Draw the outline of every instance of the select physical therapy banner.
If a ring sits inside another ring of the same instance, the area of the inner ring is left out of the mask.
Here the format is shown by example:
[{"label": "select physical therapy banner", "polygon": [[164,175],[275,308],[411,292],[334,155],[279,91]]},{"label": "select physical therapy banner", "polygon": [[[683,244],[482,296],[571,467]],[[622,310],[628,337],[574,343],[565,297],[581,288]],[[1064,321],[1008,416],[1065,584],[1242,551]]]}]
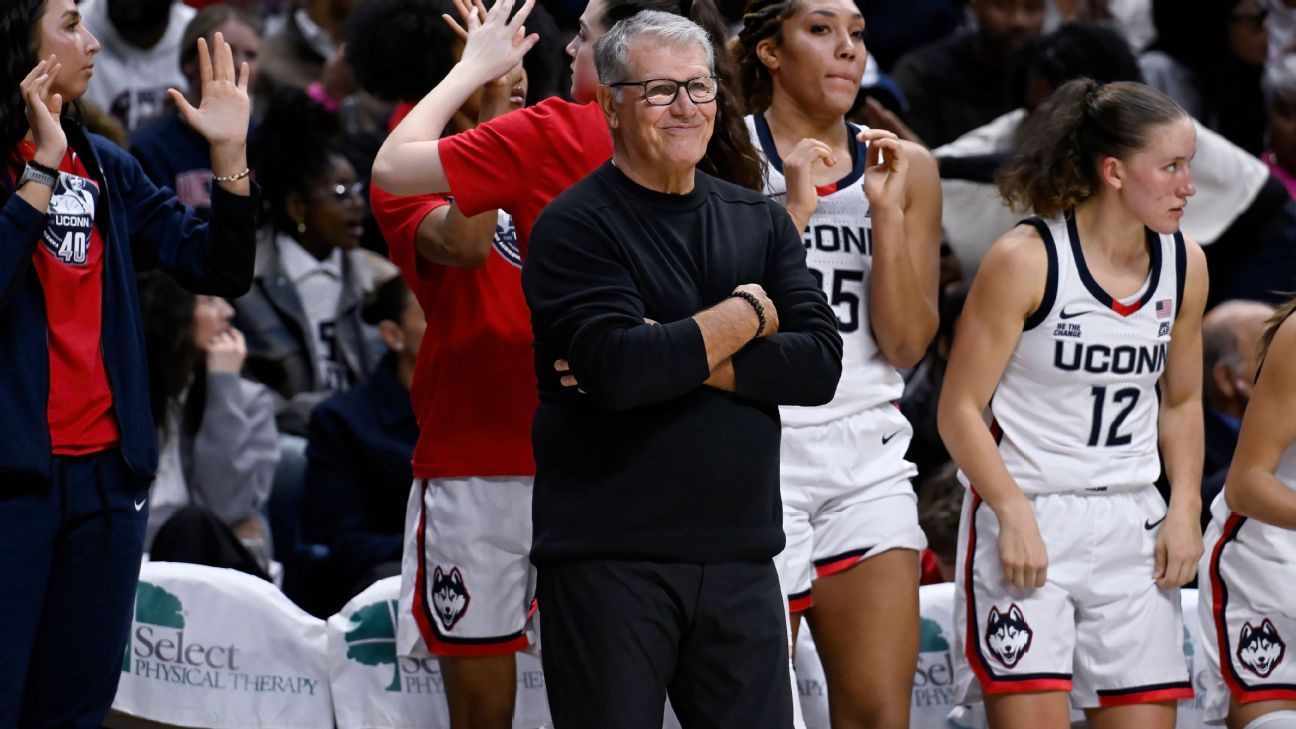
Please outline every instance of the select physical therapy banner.
[{"label": "select physical therapy banner", "polygon": [[[448,729],[444,686],[436,659],[396,655],[396,618],[400,577],[376,582],[325,623],[301,611],[268,582],[234,571],[187,564],[154,562],[143,565],[129,642],[122,658],[122,678],[108,726],[128,726],[132,718],[169,725],[218,729],[415,729]],[[911,728],[985,727],[982,708],[961,709],[954,704],[952,645],[953,584],[922,587],[920,594],[921,625],[920,652],[911,700]],[[827,686],[810,631],[803,625],[796,650],[796,679],[806,729],[829,729]],[[551,726],[540,660],[529,652],[518,654],[518,692],[513,729],[540,729]],[[1184,649],[1189,658],[1198,699],[1180,702],[1177,729],[1203,728],[1202,703],[1204,664],[1195,646],[1199,640],[1195,590],[1183,590]],[[673,729],[679,724],[668,709],[664,726]]]},{"label": "select physical therapy banner", "polygon": [[[443,683],[436,657],[397,656],[396,621],[401,578],[393,577],[375,583],[351,601],[328,621],[328,663],[338,729],[367,729],[373,727],[396,729],[448,729],[449,723]],[[534,729],[551,726],[545,692],[544,678],[538,657],[525,652],[518,654],[518,691],[513,725],[515,729]]]},{"label": "select physical therapy banner", "polygon": [[217,729],[272,727],[279,729],[331,729],[334,725],[325,653],[327,639],[324,622],[300,610],[270,583],[236,571],[189,564],[150,562],[142,567],[129,643],[122,658],[120,685],[113,706],[115,712],[166,724]]}]

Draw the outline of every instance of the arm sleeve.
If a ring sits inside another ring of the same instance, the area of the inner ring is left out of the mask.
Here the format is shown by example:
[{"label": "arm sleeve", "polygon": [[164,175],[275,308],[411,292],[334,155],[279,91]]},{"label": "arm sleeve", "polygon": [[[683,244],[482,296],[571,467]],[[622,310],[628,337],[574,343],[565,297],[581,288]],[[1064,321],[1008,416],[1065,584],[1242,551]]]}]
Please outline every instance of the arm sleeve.
[{"label": "arm sleeve", "polygon": [[207,390],[202,422],[194,440],[192,482],[190,486],[196,501],[216,514],[225,524],[232,525],[257,514],[269,496],[278,460],[278,441],[273,402],[266,388],[246,382],[234,373],[212,373],[207,376]]},{"label": "arm sleeve", "polygon": [[127,224],[137,269],[163,268],[190,292],[236,298],[249,290],[252,282],[255,251],[256,208],[259,188],[253,183],[251,195],[242,196],[229,193],[218,185],[213,186],[210,222],[183,205],[169,189],[156,187],[134,158],[118,150],[106,151],[104,145],[95,145],[107,165],[110,158],[120,174],[120,186],[128,216]]},{"label": "arm sleeve", "polygon": [[433,277],[442,268],[436,264],[421,259],[417,252],[417,235],[419,227],[428,214],[439,208],[451,204],[448,197],[436,194],[402,197],[393,195],[373,184],[370,195],[371,208],[388,247],[389,258],[402,272],[414,288],[412,281]]},{"label": "arm sleeve", "polygon": [[625,410],[674,399],[698,387],[710,375],[702,333],[693,317],[651,327],[644,323],[644,304],[628,269],[615,253],[615,242],[595,223],[563,213],[545,212],[533,230],[531,251],[523,266],[523,288],[532,313],[538,356],[565,357],[585,394],[580,396],[596,407],[609,410]]},{"label": "arm sleeve", "polygon": [[549,147],[537,112],[530,107],[511,112],[472,129],[440,140],[438,149],[451,193],[463,214],[470,217],[492,209],[517,210],[518,193],[524,189],[527,178],[543,168]]},{"label": "arm sleeve", "polygon": [[364,474],[365,464],[358,462],[351,444],[356,441],[346,422],[346,413],[333,405],[337,400],[319,407],[311,419],[303,502],[303,536],[308,542],[330,545],[331,558],[347,579],[354,579],[364,570],[381,562],[400,559],[403,537],[376,531],[364,493],[369,486]]},{"label": "arm sleeve", "polygon": [[819,405],[832,400],[841,374],[842,342],[837,329],[837,320],[822,291],[808,271],[804,247],[789,217],[782,208],[771,203],[770,210],[773,226],[763,286],[779,313],[780,325],[778,333],[752,342],[733,356],[736,394],[750,399],[777,405]]},{"label": "arm sleeve", "polygon": [[15,193],[11,193],[0,211],[0,313],[6,309],[15,291],[30,267],[39,237],[45,225],[46,216],[33,207]]}]

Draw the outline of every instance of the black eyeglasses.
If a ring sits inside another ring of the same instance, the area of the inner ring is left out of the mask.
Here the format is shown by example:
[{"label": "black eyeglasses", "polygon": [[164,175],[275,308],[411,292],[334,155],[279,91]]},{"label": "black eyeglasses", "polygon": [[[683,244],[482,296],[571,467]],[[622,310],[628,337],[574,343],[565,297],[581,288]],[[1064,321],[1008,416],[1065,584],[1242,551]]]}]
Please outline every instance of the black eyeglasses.
[{"label": "black eyeglasses", "polygon": [[355,200],[363,202],[364,182],[356,182],[349,185],[339,183],[331,186],[326,185],[318,189],[317,192],[321,197],[326,197],[334,200],[340,203],[344,203]]},{"label": "black eyeglasses", "polygon": [[704,76],[682,81],[667,79],[653,79],[636,82],[620,82],[605,84],[611,88],[630,86],[639,86],[643,88],[643,99],[651,106],[668,106],[674,103],[680,89],[684,88],[689,98],[696,104],[708,103],[715,100],[718,93],[720,78],[716,76]]},{"label": "black eyeglasses", "polygon": [[1248,22],[1254,29],[1258,30],[1262,28],[1269,14],[1269,9],[1263,8],[1253,13],[1237,13],[1231,15],[1231,19],[1236,22]]}]

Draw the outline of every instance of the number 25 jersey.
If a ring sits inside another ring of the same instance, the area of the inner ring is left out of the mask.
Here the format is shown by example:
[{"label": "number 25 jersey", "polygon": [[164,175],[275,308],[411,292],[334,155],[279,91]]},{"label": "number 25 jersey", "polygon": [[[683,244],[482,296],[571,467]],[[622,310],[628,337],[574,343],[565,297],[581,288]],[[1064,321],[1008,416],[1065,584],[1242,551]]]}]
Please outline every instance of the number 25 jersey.
[{"label": "number 25 jersey", "polygon": [[1187,252],[1182,234],[1164,235],[1146,230],[1150,273],[1139,291],[1123,300],[1115,300],[1095,281],[1085,262],[1073,216],[1053,221],[1027,220],[1040,233],[1048,255],[1047,285],[1039,308],[1026,320],[1024,330],[991,400],[993,427],[1004,463],[1020,488],[1027,494],[1129,490],[1153,484],[1159,474],[1158,442],[1159,380],[1166,368],[1171,331],[1182,300]]},{"label": "number 25 jersey", "polygon": [[[838,320],[838,329],[843,342],[842,372],[835,397],[830,403],[815,407],[784,406],[779,409],[783,425],[800,426],[820,425],[898,400],[904,391],[903,378],[881,354],[872,333],[868,310],[873,241],[869,203],[863,186],[867,145],[854,139],[863,127],[847,123],[853,163],[851,172],[833,184],[818,188],[818,206],[802,236],[806,247],[807,265],[823,291]],[[782,205],[787,203],[787,186],[782,163],[765,120],[760,114],[745,118],[752,140],[768,162],[764,192]]]}]

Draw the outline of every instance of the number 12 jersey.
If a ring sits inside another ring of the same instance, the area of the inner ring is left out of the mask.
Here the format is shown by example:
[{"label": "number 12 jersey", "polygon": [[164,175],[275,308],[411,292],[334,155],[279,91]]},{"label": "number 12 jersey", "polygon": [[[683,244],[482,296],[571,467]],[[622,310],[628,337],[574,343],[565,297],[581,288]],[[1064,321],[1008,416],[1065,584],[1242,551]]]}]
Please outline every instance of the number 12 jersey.
[{"label": "number 12 jersey", "polygon": [[1003,462],[1025,494],[1129,490],[1153,484],[1159,474],[1158,442],[1159,380],[1166,367],[1172,328],[1180,307],[1185,279],[1186,249],[1182,234],[1164,235],[1146,231],[1150,261],[1149,274],[1140,290],[1123,300],[1114,299],[1095,281],[1085,262],[1073,216],[1053,221],[1026,220],[1039,232],[1048,255],[1047,283],[1040,307],[1027,319],[1020,339],[992,397],[990,408]]}]

